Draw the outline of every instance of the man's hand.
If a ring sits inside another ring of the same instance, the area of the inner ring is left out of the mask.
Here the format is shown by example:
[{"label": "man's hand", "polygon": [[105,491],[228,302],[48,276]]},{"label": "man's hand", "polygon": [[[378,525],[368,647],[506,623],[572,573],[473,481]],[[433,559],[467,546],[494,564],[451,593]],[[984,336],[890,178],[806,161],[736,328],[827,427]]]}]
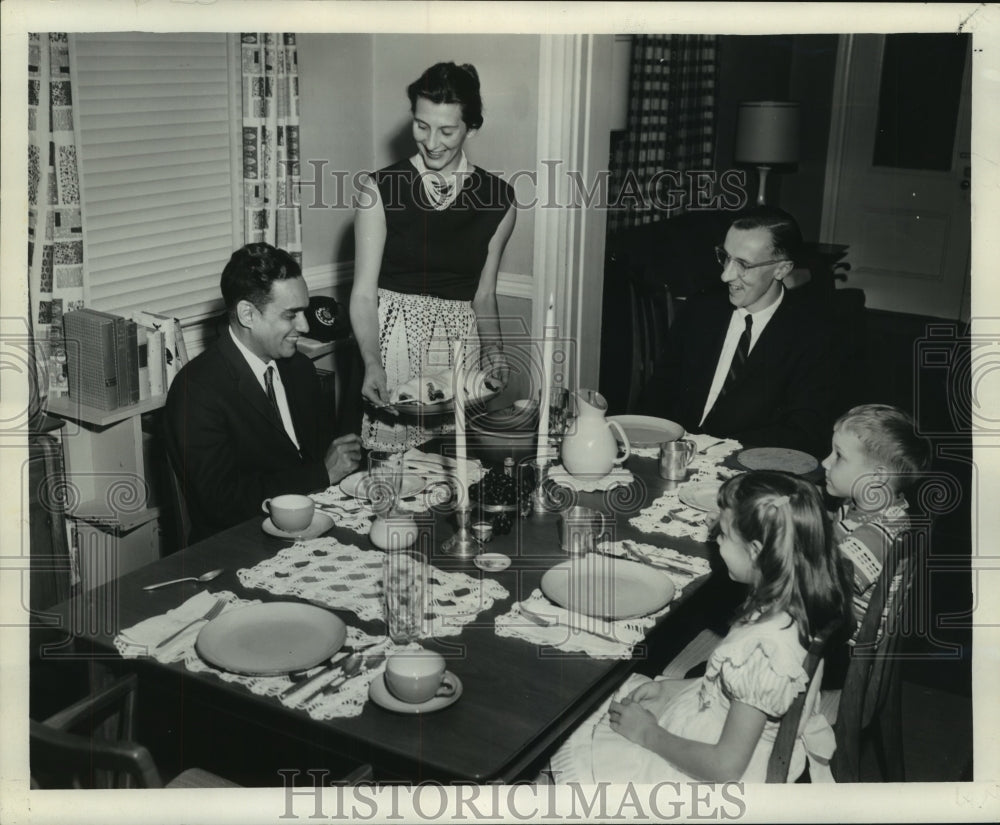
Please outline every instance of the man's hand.
[{"label": "man's hand", "polygon": [[361,440],[358,435],[353,433],[338,437],[332,441],[328,449],[324,460],[329,476],[330,484],[336,483],[358,468],[361,458]]}]

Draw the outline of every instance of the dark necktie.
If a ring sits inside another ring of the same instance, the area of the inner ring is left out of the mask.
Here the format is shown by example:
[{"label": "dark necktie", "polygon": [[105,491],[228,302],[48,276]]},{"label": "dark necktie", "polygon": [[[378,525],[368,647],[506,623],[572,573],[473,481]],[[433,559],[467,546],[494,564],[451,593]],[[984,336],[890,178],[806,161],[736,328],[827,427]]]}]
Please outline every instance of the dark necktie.
[{"label": "dark necktie", "polygon": [[745,321],[745,328],[739,340],[735,351],[724,383],[719,393],[719,397],[723,396],[732,386],[742,372],[749,353],[752,331],[752,314],[747,314]]},{"label": "dark necktie", "polygon": [[274,388],[273,381],[274,365],[269,365],[265,372],[265,385],[266,393],[270,402],[279,421],[282,420]]}]

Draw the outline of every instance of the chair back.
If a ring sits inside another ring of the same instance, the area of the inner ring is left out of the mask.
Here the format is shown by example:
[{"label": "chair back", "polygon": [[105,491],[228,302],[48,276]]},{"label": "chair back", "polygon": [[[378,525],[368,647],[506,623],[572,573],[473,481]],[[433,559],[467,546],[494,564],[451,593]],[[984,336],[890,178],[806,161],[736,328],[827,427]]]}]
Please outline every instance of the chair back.
[{"label": "chair back", "polygon": [[830,767],[837,782],[859,782],[861,746],[869,732],[879,738],[878,752],[888,781],[901,781],[903,777],[901,734],[900,653],[903,626],[909,617],[914,581],[921,567],[925,552],[924,544],[927,534],[925,530],[905,530],[898,535],[890,548],[853,646],[842,689],[834,725],[837,747]]},{"label": "chair back", "polygon": [[823,671],[822,664],[826,645],[841,623],[835,622],[828,626],[810,643],[803,666],[808,680],[806,689],[800,693],[782,718],[769,759],[766,779],[766,783],[786,783],[795,743],[799,737],[808,718],[803,719],[803,710],[808,707],[810,711],[815,706]]},{"label": "chair back", "polygon": [[145,747],[131,741],[135,715],[136,677],[131,674],[42,721],[30,720],[30,766],[32,786],[40,788],[119,788],[128,787],[163,788],[161,777],[149,752]]}]

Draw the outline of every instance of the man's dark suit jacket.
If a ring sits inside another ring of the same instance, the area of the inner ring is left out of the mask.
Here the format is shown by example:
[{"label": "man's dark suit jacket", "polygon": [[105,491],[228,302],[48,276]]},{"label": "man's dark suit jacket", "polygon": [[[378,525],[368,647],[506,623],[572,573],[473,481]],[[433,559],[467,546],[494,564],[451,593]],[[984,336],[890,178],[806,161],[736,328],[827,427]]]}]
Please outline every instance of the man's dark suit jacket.
[{"label": "man's dark suit jacket", "polygon": [[835,398],[841,366],[833,350],[831,330],[825,310],[812,298],[786,289],[782,302],[750,352],[741,376],[713,406],[703,424],[699,424],[734,308],[724,290],[690,297],[670,332],[670,349],[660,396],[665,400],[667,416],[692,432],[737,439],[745,446],[776,446],[800,449],[822,458],[829,450]]},{"label": "man's dark suit jacket", "polygon": [[166,440],[171,464],[181,486],[189,512],[193,542],[261,513],[263,499],[285,493],[305,493],[326,487],[330,483],[324,460],[334,422],[320,420],[320,386],[312,361],[301,353],[276,361],[302,451],[300,456],[247,362],[226,328],[216,342],[184,367],[171,384],[165,408]]}]

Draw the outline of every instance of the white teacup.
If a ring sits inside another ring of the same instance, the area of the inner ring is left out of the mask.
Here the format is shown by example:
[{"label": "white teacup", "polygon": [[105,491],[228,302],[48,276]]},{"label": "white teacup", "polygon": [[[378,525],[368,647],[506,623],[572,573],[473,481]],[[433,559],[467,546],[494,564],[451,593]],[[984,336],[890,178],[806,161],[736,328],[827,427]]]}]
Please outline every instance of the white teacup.
[{"label": "white teacup", "polygon": [[265,512],[269,513],[272,521],[277,528],[286,532],[291,532],[303,530],[309,527],[312,523],[315,504],[309,496],[295,494],[286,494],[264,500],[262,505]]},{"label": "white teacup", "polygon": [[404,702],[415,704],[422,703],[436,697],[448,697],[455,694],[458,684],[454,676],[446,672],[444,658],[437,652],[421,648],[416,650],[399,652],[387,660],[385,675],[386,686],[392,695]]}]

